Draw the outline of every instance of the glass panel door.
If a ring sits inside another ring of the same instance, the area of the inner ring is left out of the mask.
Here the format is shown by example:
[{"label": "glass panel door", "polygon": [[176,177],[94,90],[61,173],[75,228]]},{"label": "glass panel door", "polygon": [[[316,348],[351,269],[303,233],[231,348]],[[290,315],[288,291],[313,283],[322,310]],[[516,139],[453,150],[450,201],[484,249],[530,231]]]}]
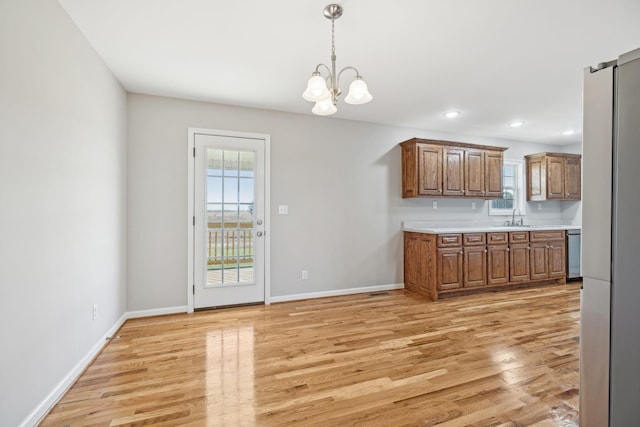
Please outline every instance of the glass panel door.
[{"label": "glass panel door", "polygon": [[251,283],[255,281],[254,258],[254,211],[255,189],[255,153],[251,151],[239,151],[211,148],[207,148],[207,180],[206,187],[207,201],[207,226],[206,230],[207,254],[207,286]]},{"label": "glass panel door", "polygon": [[194,137],[194,229],[193,293],[194,309],[260,302],[265,300],[265,168],[266,141],[263,139],[203,133],[197,133]]}]

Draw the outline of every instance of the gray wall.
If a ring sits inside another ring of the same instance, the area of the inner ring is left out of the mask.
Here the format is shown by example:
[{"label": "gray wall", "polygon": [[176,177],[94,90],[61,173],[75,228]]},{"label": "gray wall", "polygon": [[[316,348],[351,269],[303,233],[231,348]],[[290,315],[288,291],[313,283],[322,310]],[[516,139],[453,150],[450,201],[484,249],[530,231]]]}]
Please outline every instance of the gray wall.
[{"label": "gray wall", "polygon": [[[128,182],[128,253],[127,310],[139,310],[186,305],[187,246],[187,128],[192,127],[271,134],[271,211],[272,297],[359,287],[402,283],[402,220],[450,221],[460,223],[503,222],[505,217],[489,217],[487,202],[477,199],[477,210],[471,210],[471,200],[439,199],[437,211],[432,209],[432,199],[402,199],[400,153],[397,143],[415,136],[446,139],[512,147],[504,153],[507,158],[521,158],[526,154],[544,151],[558,151],[559,147],[432,133],[423,131],[329,118],[211,104],[129,93],[128,100],[129,145]],[[537,204],[529,210],[527,220],[534,222],[563,222],[562,202],[547,202],[537,211]],[[279,216],[276,211],[279,204],[289,205],[289,216]],[[301,269],[309,270],[309,280],[301,281]]]},{"label": "gray wall", "polygon": [[[20,424],[91,350],[125,311],[126,245],[126,94],[56,1],[43,0],[3,0],[0,4],[0,335],[0,426],[15,426]],[[92,322],[92,305],[99,303],[98,319]]]}]

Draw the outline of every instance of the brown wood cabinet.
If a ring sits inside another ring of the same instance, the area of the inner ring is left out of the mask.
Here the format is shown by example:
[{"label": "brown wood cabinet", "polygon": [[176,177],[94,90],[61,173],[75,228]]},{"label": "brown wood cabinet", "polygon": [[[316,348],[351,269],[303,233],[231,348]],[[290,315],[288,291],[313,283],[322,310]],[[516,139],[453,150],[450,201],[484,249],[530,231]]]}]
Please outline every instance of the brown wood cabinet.
[{"label": "brown wood cabinet", "polygon": [[502,197],[502,184],[503,152],[506,148],[470,144],[447,141],[431,140],[414,138],[400,143],[402,150],[402,190],[403,198],[418,197],[457,197],[498,198]]},{"label": "brown wood cabinet", "polygon": [[554,153],[538,153],[531,155],[525,156],[526,163],[527,185],[527,201],[533,201],[556,200],[581,200],[581,155],[576,154]]},{"label": "brown wood cabinet", "polygon": [[564,239],[565,234],[564,230],[537,230],[530,231],[436,234],[405,232],[405,288],[435,300],[443,296],[514,286],[549,282],[558,283],[566,283],[566,247]]},{"label": "brown wood cabinet", "polygon": [[458,289],[462,288],[463,284],[463,253],[462,248],[437,248],[437,279],[436,284],[439,291],[445,290]]},{"label": "brown wood cabinet", "polygon": [[562,231],[532,231],[530,234],[530,279],[561,278],[566,277],[566,250],[565,233]]},{"label": "brown wood cabinet", "polygon": [[[436,236],[430,234],[420,233],[405,233],[405,257],[404,261],[405,281],[405,285],[406,289],[433,299],[432,291],[435,287],[437,270],[435,257],[434,256],[436,244]],[[411,262],[412,258],[422,260],[419,262]]]},{"label": "brown wood cabinet", "polygon": [[509,255],[510,265],[509,278],[511,283],[526,282],[530,280],[530,255],[529,236],[529,232],[525,231],[509,232]]}]

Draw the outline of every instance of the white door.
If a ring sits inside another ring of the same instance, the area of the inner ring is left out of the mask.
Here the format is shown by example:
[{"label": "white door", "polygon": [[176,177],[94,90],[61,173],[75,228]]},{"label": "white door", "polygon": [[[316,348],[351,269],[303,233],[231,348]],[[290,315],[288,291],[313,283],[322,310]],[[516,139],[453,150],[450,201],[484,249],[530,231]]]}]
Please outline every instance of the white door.
[{"label": "white door", "polygon": [[193,289],[195,309],[261,302],[265,302],[265,227],[264,223],[265,201],[265,139],[195,133],[194,138],[194,193],[194,266]]}]

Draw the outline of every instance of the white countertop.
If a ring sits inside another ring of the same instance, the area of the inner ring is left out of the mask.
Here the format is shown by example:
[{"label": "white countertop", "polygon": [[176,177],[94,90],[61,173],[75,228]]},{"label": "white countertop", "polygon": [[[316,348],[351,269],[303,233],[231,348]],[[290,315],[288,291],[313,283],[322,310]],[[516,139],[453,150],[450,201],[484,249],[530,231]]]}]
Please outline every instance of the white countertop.
[{"label": "white countertop", "polygon": [[582,226],[552,224],[548,225],[541,224],[518,226],[490,225],[465,225],[457,226],[449,225],[441,227],[436,225],[419,222],[404,222],[403,227],[403,231],[434,234],[455,233],[497,232],[520,231],[547,230],[580,230]]}]

